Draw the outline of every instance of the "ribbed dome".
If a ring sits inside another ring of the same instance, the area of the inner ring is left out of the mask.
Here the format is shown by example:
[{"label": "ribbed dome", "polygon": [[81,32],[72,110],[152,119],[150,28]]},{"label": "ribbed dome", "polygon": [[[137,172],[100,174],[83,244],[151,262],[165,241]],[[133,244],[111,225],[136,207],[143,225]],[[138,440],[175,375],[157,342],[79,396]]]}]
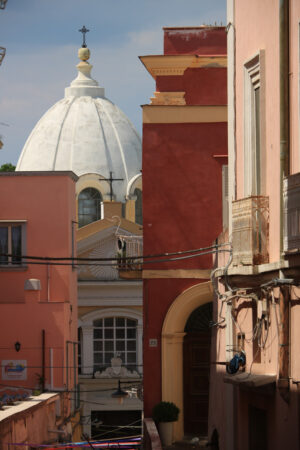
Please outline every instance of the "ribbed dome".
[{"label": "ribbed dome", "polygon": [[40,171],[70,170],[79,176],[91,173],[96,173],[107,179],[112,171],[113,178],[125,179],[121,182],[114,183],[114,192],[116,200],[123,201],[127,185],[131,178],[140,173],[141,165],[141,140],[132,124],[123,112],[115,105],[104,97],[104,89],[99,87],[97,82],[91,78],[90,73],[92,66],[84,60],[77,65],[79,72],[78,76],[65,91],[65,97],[48,110],[35,127],[26,142],[19,159],[16,170],[21,171],[35,170]]}]

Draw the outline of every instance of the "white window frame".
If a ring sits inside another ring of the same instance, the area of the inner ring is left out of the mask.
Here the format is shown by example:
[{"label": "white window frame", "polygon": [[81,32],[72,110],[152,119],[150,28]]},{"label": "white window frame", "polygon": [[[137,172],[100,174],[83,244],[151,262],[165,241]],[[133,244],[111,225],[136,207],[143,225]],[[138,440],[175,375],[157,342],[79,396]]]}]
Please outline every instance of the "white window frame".
[{"label": "white window frame", "polygon": [[[263,135],[264,131],[262,126],[264,113],[264,83],[262,82],[264,61],[264,51],[260,50],[256,55],[244,63],[244,196],[261,195],[264,189],[263,183],[262,168],[263,149],[262,144],[264,140]],[[260,98],[259,103],[260,119],[260,160],[259,164],[260,180],[260,187],[257,186],[257,158],[256,153],[257,149],[256,144],[256,122],[255,99],[255,90],[259,88],[260,90]]]},{"label": "white window frame", "polygon": [[[8,228],[8,254],[12,254],[12,226],[21,226],[21,255],[24,256],[26,255],[26,228],[27,220],[0,220],[0,228]],[[15,269],[26,266],[26,262],[22,258],[22,262],[18,263],[12,261],[12,257],[10,255],[6,264],[0,264],[0,270],[4,268]]]},{"label": "white window frame", "polygon": [[[143,372],[142,367],[142,344],[143,320],[142,311],[134,311],[129,308],[108,308],[104,310],[97,310],[87,314],[79,320],[78,327],[82,327],[82,334],[81,361],[82,365],[81,376],[90,376],[93,374],[94,362],[94,352],[93,347],[94,337],[94,328],[93,324],[94,320],[114,317],[118,317],[137,320],[136,335],[136,360],[137,372],[141,374]],[[130,371],[130,366],[128,366],[128,367]]]},{"label": "white window frame", "polygon": [[[128,368],[132,367],[132,370],[135,370],[137,365],[137,327],[138,323],[136,319],[127,317],[111,316],[113,317],[97,319],[93,321],[94,333],[93,342],[102,342],[102,349],[95,350],[95,345],[93,349],[94,361],[94,371],[101,370],[95,368],[98,366],[103,370],[110,366],[111,357],[119,357],[123,353],[123,365]],[[127,329],[135,329],[135,335],[133,338],[127,337]],[[117,330],[124,330],[124,338],[117,337]],[[108,351],[104,343],[109,342],[113,344],[113,348]],[[133,341],[135,344],[135,350],[128,349],[128,344]],[[102,362],[96,362],[95,359],[96,354],[100,354],[102,357]],[[135,361],[131,362],[128,360],[129,354],[134,354]],[[117,319],[121,319],[125,321],[123,326],[117,325]],[[102,320],[102,326],[98,328],[94,322],[98,320]],[[108,329],[112,331],[112,337],[106,337],[106,331]],[[124,349],[117,349],[117,343],[124,343]],[[108,326],[104,324],[107,319],[112,320],[112,325]],[[134,326],[129,326],[127,322],[129,320],[134,321]],[[99,337],[95,337],[95,330],[101,331]],[[107,354],[111,354],[109,361],[106,361]]]}]

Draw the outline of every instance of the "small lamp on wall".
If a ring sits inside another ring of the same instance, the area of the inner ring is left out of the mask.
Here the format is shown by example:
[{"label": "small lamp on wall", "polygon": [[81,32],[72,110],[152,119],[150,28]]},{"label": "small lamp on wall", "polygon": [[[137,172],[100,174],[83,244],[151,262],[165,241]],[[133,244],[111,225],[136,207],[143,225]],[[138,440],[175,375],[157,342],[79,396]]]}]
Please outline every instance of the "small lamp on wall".
[{"label": "small lamp on wall", "polygon": [[128,397],[128,393],[127,392],[122,390],[121,387],[121,383],[119,379],[118,382],[118,387],[116,391],[111,394],[111,397],[118,399],[119,403],[122,404],[124,400],[124,398]]},{"label": "small lamp on wall", "polygon": [[15,341],[14,347],[15,345],[15,349],[18,353],[19,352],[21,348],[21,344],[18,340],[16,343]]}]

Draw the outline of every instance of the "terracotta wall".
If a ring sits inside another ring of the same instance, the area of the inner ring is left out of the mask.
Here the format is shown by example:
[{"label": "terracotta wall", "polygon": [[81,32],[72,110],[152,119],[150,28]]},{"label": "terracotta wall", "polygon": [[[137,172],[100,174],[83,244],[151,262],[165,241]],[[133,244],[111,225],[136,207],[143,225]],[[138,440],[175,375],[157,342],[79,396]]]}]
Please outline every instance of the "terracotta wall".
[{"label": "terracotta wall", "polygon": [[156,90],[163,92],[184,91],[185,93],[184,98],[187,105],[227,105],[227,89],[226,68],[208,67],[200,69],[189,68],[185,70],[183,76],[158,76],[156,80]]},{"label": "terracotta wall", "polygon": [[[10,407],[11,414],[1,413],[6,417],[1,419],[0,428],[0,442],[1,448],[9,448],[12,450],[17,450],[22,446],[36,445],[44,443],[57,443],[58,439],[65,439],[70,442],[72,432],[72,428],[71,424],[66,424],[59,416],[62,412],[64,403],[61,395],[48,394],[44,394],[38,397],[35,397],[25,402],[20,406],[14,406]],[[59,429],[58,433],[53,432]],[[14,443],[20,445],[13,445]]]},{"label": "terracotta wall", "polygon": [[[165,116],[166,123],[144,123],[143,130],[143,220],[144,254],[156,254],[166,252],[175,252],[209,246],[222,230],[222,165],[227,165],[227,122],[211,123],[192,123],[188,120],[184,123],[168,123],[168,107],[166,103],[159,112]],[[179,274],[177,278],[161,278],[144,280],[144,397],[145,417],[150,417],[153,406],[161,399],[161,332],[165,317],[170,306],[181,293],[192,286],[206,280],[194,278],[181,278]],[[195,106],[218,105],[222,107],[226,104],[226,68],[209,67],[205,68],[187,68],[182,75],[164,75],[156,77],[156,91],[165,92],[185,91],[185,104]],[[226,34],[224,28],[190,29],[181,28],[164,30],[164,55],[198,54],[205,55],[226,55]],[[183,269],[187,270],[210,269],[212,265],[212,255],[208,255],[180,261],[145,265],[143,269]],[[150,346],[149,339],[157,339],[157,347]]]},{"label": "terracotta wall", "polygon": [[[28,264],[21,267],[0,267],[1,294],[0,299],[0,337],[1,343],[0,360],[25,360],[28,367],[26,379],[5,380],[5,384],[12,385],[16,384],[33,388],[38,384],[37,374],[42,374],[42,330],[45,330],[45,362],[46,386],[53,389],[64,386],[66,382],[66,340],[77,341],[77,304],[76,271],[69,265],[51,265]],[[12,175],[0,175],[0,193],[1,203],[0,220],[26,220],[26,254],[31,256],[54,257],[72,257],[72,221],[75,221],[75,176],[71,173],[37,173],[33,174],[19,172]],[[38,279],[41,283],[41,291],[24,291],[24,282],[29,279]],[[16,352],[14,345],[18,341],[21,345],[20,351]],[[73,360],[69,359],[69,364],[73,366]],[[73,371],[69,381],[73,382]],[[50,365],[57,367],[51,370]]]},{"label": "terracotta wall", "polygon": [[212,27],[208,28],[204,26],[203,28],[199,27],[195,28],[191,27],[164,28],[164,54],[190,54],[213,55],[226,55],[227,42],[225,33],[224,32],[224,27]]},{"label": "terracotta wall", "polygon": [[[188,124],[145,124],[143,128],[143,196],[144,254],[179,251],[203,247],[211,244],[222,228],[222,181],[221,177],[222,169],[222,164],[226,164],[226,159],[217,157],[227,153],[226,145],[227,139],[227,123],[202,123]],[[209,268],[211,264],[211,255],[178,262],[151,265],[151,269],[156,268]]]}]

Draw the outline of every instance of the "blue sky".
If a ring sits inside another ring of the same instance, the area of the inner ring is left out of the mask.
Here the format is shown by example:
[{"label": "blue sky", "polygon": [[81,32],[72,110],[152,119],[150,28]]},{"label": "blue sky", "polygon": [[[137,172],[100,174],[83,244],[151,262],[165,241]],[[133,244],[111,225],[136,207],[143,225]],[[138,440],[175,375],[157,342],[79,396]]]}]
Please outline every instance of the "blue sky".
[{"label": "blue sky", "polygon": [[142,126],[141,105],[149,102],[155,88],[154,82],[138,59],[138,55],[161,54],[163,50],[163,37],[162,26],[198,26],[203,24],[226,23],[226,0],[7,0],[6,10],[0,10],[0,46],[6,47],[7,54],[0,68],[0,134],[5,145],[0,151],[0,165],[6,162],[16,163],[23,146],[32,129],[43,114],[57,101],[63,97],[65,88],[76,76],[77,50],[81,45],[81,35],[78,31],[84,24],[90,31],[87,35],[87,44],[91,51],[90,62],[93,66],[92,76],[105,88],[106,96],[115,103],[128,115],[140,134]]}]

